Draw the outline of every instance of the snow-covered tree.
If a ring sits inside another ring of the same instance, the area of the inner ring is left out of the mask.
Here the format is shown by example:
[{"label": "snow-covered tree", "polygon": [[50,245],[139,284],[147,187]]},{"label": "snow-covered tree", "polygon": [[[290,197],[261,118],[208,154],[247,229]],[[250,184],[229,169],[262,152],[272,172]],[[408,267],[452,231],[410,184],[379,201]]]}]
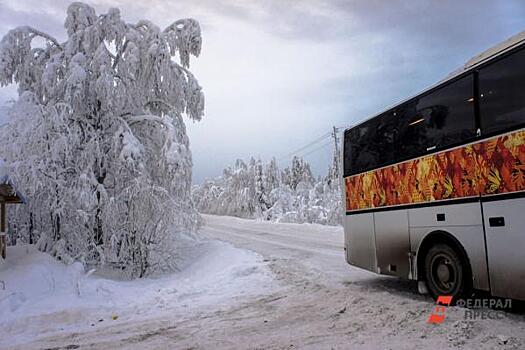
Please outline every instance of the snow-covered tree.
[{"label": "snow-covered tree", "polygon": [[0,42],[0,85],[18,84],[19,99],[12,108],[10,123],[1,134],[2,156],[10,166],[16,186],[29,198],[28,204],[13,211],[11,219],[22,237],[39,237],[39,247],[65,260],[77,259],[89,264],[107,264],[121,268],[133,276],[142,276],[150,272],[171,268],[178,235],[191,234],[196,228],[198,217],[190,198],[192,162],[183,116],[198,121],[203,116],[204,100],[201,88],[189,69],[190,55],[199,56],[201,48],[200,25],[193,19],[178,20],[163,29],[146,20],[132,25],[121,20],[119,9],[111,9],[105,14],[97,15],[92,7],[82,3],[72,3],[68,8],[65,23],[68,39],[62,43],[51,36],[29,26],[15,28],[7,33]]},{"label": "snow-covered tree", "polygon": [[263,166],[260,159],[255,162],[255,196],[254,200],[256,207],[256,212],[257,216],[266,219],[268,209],[270,208],[270,204],[267,195],[265,185],[266,179],[263,170]]},{"label": "snow-covered tree", "polygon": [[301,182],[304,186],[311,186],[315,181],[308,163],[304,161],[304,159],[297,156],[292,157],[291,167],[289,169],[285,169],[284,176],[288,178],[288,185],[295,191]]},{"label": "snow-covered tree", "polygon": [[[340,184],[341,182],[340,178],[341,174],[340,171],[341,167],[341,163],[340,159],[341,157],[339,153],[338,147],[333,148],[332,160],[328,172],[325,182],[331,187],[329,188],[336,190],[340,188]],[[336,143],[337,145],[337,138]]]},{"label": "snow-covered tree", "polygon": [[238,160],[233,168],[227,167],[224,171],[222,176],[212,180],[207,180],[204,184],[194,186],[192,194],[199,212],[222,215],[229,215],[282,222],[313,223],[336,225],[341,223],[342,211],[342,205],[340,188],[333,185],[332,165],[329,170],[329,175],[319,178],[316,182],[311,172],[309,164],[302,158],[294,157],[290,165],[280,173],[275,157],[266,166],[252,158],[248,164]]},{"label": "snow-covered tree", "polygon": [[277,165],[277,161],[274,156],[266,167],[266,181],[265,185],[266,189],[270,192],[274,189],[279,187],[281,182],[278,164]]}]

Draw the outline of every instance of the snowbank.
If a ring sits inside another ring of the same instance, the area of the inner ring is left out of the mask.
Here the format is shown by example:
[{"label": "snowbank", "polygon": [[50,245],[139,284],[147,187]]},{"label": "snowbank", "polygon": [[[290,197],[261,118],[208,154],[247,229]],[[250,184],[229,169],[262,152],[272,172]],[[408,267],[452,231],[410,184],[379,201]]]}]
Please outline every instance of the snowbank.
[{"label": "snowbank", "polygon": [[60,332],[70,332],[91,327],[103,326],[110,322],[118,322],[170,312],[192,312],[206,305],[225,306],[240,297],[257,295],[262,290],[271,290],[272,278],[269,270],[258,255],[252,252],[235,248],[228,244],[216,241],[203,241],[193,248],[196,259],[187,263],[185,269],[177,273],[159,278],[148,278],[131,281],[121,281],[104,278],[92,272],[85,273],[80,263],[65,265],[47,254],[39,252],[33,245],[8,247],[7,259],[0,267],[0,333],[0,346],[28,341],[37,336],[50,335]]}]

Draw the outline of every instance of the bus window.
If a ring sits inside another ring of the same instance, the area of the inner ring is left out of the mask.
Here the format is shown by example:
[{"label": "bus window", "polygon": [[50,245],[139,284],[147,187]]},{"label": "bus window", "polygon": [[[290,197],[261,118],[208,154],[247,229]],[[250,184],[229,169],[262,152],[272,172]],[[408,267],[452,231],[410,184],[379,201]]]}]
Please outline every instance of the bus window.
[{"label": "bus window", "polygon": [[368,121],[357,127],[351,130],[349,134],[350,142],[351,143],[349,155],[350,159],[351,175],[365,171],[374,167],[377,161],[378,153],[376,141],[377,121],[374,119]]},{"label": "bus window", "polygon": [[351,156],[352,150],[352,137],[351,139],[352,130],[346,130],[344,134],[344,152],[343,157],[344,165],[343,163],[344,171],[344,177],[345,177],[349,176],[352,172]]},{"label": "bus window", "polygon": [[345,176],[356,174],[375,168],[394,163],[395,161],[395,149],[394,144],[396,136],[395,119],[393,114],[387,112],[352,129],[345,133],[345,149],[344,154],[345,166]]},{"label": "bus window", "polygon": [[473,90],[473,77],[469,75],[430,93],[416,100],[411,101],[400,107],[400,135],[399,140],[400,158],[405,159],[419,156],[469,140],[475,136],[475,126]]},{"label": "bus window", "polygon": [[422,123],[424,122],[424,118],[417,113],[417,100],[413,100],[405,103],[396,109],[396,114],[398,117],[398,122],[400,135],[397,142],[398,156],[398,160],[403,160],[416,157],[421,154],[424,153],[421,148],[421,145],[426,145],[426,129]]},{"label": "bus window", "polygon": [[397,126],[397,114],[393,111],[389,111],[380,116],[377,128],[376,140],[378,151],[379,152],[376,166],[379,167],[395,163],[397,154],[395,146],[398,137]]},{"label": "bus window", "polygon": [[492,134],[517,128],[525,124],[525,50],[521,50],[509,56],[495,62],[486,67],[482,68],[479,73],[480,99],[480,112],[482,129],[484,134]]}]

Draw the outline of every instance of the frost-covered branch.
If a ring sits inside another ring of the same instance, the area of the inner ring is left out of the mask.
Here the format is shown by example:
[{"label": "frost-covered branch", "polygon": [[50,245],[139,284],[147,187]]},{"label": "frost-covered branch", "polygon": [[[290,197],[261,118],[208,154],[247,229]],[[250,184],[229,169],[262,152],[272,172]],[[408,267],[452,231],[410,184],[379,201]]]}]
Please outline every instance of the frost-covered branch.
[{"label": "frost-covered branch", "polygon": [[129,42],[129,40],[126,40],[123,45],[121,49],[118,52],[114,60],[112,67],[114,69],[116,68],[123,53],[124,52],[125,52]]},{"label": "frost-covered branch", "polygon": [[40,31],[32,27],[28,26],[24,26],[22,27],[18,27],[22,30],[26,30],[31,34],[31,38],[38,36],[43,38],[49,41],[59,48],[62,49],[62,47],[56,39],[50,35]]},{"label": "frost-covered branch", "polygon": [[139,115],[129,116],[123,117],[131,124],[146,121],[152,121],[160,124],[166,127],[170,126],[165,119],[162,118],[155,115],[147,114],[149,115]]}]

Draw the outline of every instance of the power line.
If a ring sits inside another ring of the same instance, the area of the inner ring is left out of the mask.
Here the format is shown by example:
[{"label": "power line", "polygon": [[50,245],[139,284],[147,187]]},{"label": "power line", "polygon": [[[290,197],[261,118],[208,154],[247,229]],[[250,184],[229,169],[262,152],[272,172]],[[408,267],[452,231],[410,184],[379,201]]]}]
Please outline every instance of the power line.
[{"label": "power line", "polygon": [[297,156],[304,157],[305,157],[328,146],[332,144],[332,140],[329,140],[329,141],[314,149],[308,152]]},{"label": "power line", "polygon": [[[310,154],[322,149],[332,143],[329,141],[324,143],[320,146],[312,150],[308,151],[308,149],[313,146],[323,141],[328,138],[333,138],[337,145],[338,141],[337,138],[337,134],[342,134],[350,125],[343,125],[338,127],[334,127],[332,131],[328,132],[317,138],[313,140],[304,146],[279,158],[279,161],[289,158],[293,156],[297,156],[304,157]],[[307,151],[305,154],[304,151]]]},{"label": "power line", "polygon": [[331,136],[331,132],[328,132],[312,141],[306,145],[294,151],[289,153],[286,155],[278,159],[281,160],[289,158],[292,156],[296,155],[301,152],[308,149],[309,148],[318,143]]}]

